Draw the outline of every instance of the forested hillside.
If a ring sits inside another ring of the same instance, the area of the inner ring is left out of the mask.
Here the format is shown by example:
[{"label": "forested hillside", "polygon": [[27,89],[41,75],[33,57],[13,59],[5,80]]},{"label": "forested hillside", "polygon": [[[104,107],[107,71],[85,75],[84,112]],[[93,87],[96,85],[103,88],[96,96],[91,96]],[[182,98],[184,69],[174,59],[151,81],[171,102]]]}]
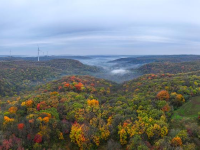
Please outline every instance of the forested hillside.
[{"label": "forested hillside", "polygon": [[138,69],[141,73],[146,74],[155,73],[153,74],[162,73],[170,73],[174,74],[181,73],[185,73],[189,72],[196,71],[200,70],[200,61],[193,61],[189,62],[181,62],[177,63],[169,62],[157,62],[146,64],[142,66],[139,68]]},{"label": "forested hillside", "polygon": [[[63,149],[96,148],[99,146],[101,140],[107,140],[110,134],[109,132],[112,117],[110,116],[109,107],[110,106],[104,105],[109,100],[108,96],[111,92],[110,88],[116,84],[114,84],[105,80],[87,76],[68,76],[56,81],[54,81],[42,86],[30,95],[24,95],[1,101],[1,112],[4,116],[1,121],[2,125],[1,128],[5,137],[2,144],[1,148],[5,149],[16,148],[23,148],[37,149],[50,148],[55,149],[59,148]],[[100,133],[102,137],[98,137]],[[83,126],[85,131],[82,131]]]},{"label": "forested hillside", "polygon": [[4,137],[1,148],[6,149],[14,148],[37,149],[109,149],[174,149],[178,148],[187,149],[198,149],[199,145],[200,128],[199,123],[198,112],[195,112],[197,117],[178,117],[173,111],[181,109],[182,105],[190,101],[192,97],[200,96],[200,71],[190,73],[174,74],[152,74],[144,75],[134,80],[121,84],[116,84],[105,80],[87,76],[67,76],[55,81],[53,81],[41,86],[30,94],[7,98],[2,98],[1,103],[1,114],[4,116],[1,121],[2,123],[1,129],[4,135]]},{"label": "forested hillside", "polygon": [[54,79],[58,79],[60,77],[64,75],[71,75],[76,74],[85,75],[98,72],[100,71],[100,69],[96,67],[85,65],[79,62],[79,61],[67,59],[56,59],[58,60],[43,61],[39,62],[27,61],[17,60],[19,61],[1,61],[0,64],[0,96],[9,96],[21,93],[25,91],[29,90],[36,85],[38,85]]}]

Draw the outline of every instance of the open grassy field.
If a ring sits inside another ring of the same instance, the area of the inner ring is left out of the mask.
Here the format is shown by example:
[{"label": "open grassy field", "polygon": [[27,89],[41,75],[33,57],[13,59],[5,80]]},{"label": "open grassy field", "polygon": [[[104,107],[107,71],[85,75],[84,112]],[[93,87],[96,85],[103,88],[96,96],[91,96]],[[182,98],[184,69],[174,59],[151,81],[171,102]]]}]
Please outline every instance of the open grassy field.
[{"label": "open grassy field", "polygon": [[197,118],[198,116],[198,112],[200,112],[200,96],[195,97],[191,98],[191,100],[186,103],[177,110],[174,113],[173,119],[174,118],[175,119],[182,119],[183,117],[192,118]]}]

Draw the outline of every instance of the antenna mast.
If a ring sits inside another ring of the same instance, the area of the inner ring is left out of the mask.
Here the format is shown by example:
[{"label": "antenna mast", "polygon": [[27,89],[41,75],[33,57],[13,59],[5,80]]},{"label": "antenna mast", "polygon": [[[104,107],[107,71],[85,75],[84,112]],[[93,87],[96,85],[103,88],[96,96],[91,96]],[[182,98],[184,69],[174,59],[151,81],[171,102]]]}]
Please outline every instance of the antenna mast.
[{"label": "antenna mast", "polygon": [[10,58],[11,56],[11,49],[10,51]]}]

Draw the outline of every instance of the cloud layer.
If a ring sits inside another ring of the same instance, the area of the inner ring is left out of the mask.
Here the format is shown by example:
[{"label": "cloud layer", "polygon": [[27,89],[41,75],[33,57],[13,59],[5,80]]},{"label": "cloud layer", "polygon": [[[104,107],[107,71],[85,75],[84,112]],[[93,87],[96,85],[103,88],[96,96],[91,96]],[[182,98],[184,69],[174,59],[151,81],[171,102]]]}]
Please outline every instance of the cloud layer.
[{"label": "cloud layer", "polygon": [[200,1],[196,0],[150,0],[76,0],[7,0],[0,3],[0,55],[8,54],[11,49],[13,54],[36,55],[37,45],[39,45],[44,52],[49,51],[49,53],[54,55],[67,54],[81,55],[98,54],[128,54],[132,55],[145,54],[200,54],[199,48],[200,44],[200,19],[197,14],[200,14]]}]

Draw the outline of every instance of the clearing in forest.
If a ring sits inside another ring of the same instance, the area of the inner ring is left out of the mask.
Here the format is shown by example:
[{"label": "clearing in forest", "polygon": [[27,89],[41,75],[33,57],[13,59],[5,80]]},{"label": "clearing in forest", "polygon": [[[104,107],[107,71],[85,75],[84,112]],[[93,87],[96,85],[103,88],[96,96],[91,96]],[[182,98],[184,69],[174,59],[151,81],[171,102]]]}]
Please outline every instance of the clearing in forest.
[{"label": "clearing in forest", "polygon": [[198,116],[198,112],[200,112],[200,96],[195,97],[191,98],[191,100],[187,102],[177,110],[174,113],[173,119],[174,118],[175,119],[181,119],[182,117],[197,118]]}]

